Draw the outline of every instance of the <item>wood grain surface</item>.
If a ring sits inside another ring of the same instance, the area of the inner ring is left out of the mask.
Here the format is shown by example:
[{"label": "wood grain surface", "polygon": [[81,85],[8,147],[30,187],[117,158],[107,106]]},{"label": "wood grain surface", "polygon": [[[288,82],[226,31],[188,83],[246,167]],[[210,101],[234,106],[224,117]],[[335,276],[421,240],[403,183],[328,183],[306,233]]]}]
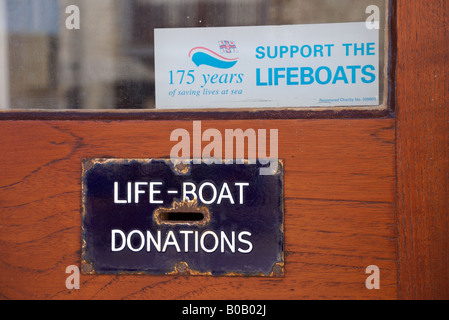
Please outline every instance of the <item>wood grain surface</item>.
[{"label": "wood grain surface", "polygon": [[397,14],[398,29],[397,36],[397,74],[396,81],[397,103],[397,156],[398,194],[397,209],[398,215],[399,299],[449,299],[449,70],[449,2],[442,0],[424,1],[416,0],[398,1]]},{"label": "wood grain surface", "polygon": [[[216,127],[224,134],[224,129],[279,129],[279,157],[285,161],[285,276],[281,278],[210,277],[107,275],[81,275],[81,290],[66,290],[66,267],[70,265],[80,266],[81,246],[81,159],[86,158],[167,158],[174,143],[169,138],[172,130],[182,127],[192,132],[192,121],[0,121],[0,255],[0,298],[7,299],[316,299],[393,299],[397,297],[397,264],[395,206],[395,119],[327,120],[276,120],[202,121],[203,130]],[[381,290],[367,290],[365,268],[370,265],[377,265],[380,269]]]},{"label": "wood grain surface", "polygon": [[[395,119],[238,120],[203,121],[203,129],[248,128],[279,129],[279,157],[285,161],[285,276],[281,278],[150,276],[81,276],[81,290],[66,290],[67,265],[80,265],[81,247],[81,159],[90,157],[133,158],[168,158],[172,144],[169,140],[170,131],[177,128],[191,129],[191,121],[121,120],[110,121],[100,117],[98,121],[78,119],[73,121],[51,120],[21,121],[21,113],[0,122],[0,299],[332,299],[449,299],[449,109],[449,65],[449,26],[447,1],[397,0],[396,33],[392,34],[395,50],[392,79],[395,87]],[[381,269],[381,290],[367,290],[365,286],[365,268],[373,263]]]}]

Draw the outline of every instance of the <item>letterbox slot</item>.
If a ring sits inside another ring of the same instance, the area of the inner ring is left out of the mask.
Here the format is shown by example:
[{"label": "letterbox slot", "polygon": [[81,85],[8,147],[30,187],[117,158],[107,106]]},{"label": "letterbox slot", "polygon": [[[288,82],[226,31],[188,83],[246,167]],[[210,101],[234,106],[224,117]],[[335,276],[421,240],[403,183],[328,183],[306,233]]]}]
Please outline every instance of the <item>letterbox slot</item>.
[{"label": "letterbox slot", "polygon": [[169,221],[174,222],[178,221],[183,222],[196,222],[201,221],[204,219],[204,215],[200,212],[178,212],[172,211],[170,212],[164,212],[160,214],[160,219],[163,221]]},{"label": "letterbox slot", "polygon": [[172,207],[161,207],[155,210],[154,215],[155,222],[158,224],[164,224],[175,225],[179,224],[190,225],[203,226],[210,222],[210,213],[207,207],[203,206],[198,206],[196,199],[194,200],[174,201]]}]

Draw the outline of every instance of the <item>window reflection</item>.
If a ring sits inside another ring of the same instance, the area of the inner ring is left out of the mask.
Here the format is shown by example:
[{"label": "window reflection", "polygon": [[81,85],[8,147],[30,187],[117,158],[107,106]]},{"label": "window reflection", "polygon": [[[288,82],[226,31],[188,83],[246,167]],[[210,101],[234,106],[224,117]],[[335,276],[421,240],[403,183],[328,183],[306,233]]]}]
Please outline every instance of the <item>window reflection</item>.
[{"label": "window reflection", "polygon": [[[384,0],[94,0],[0,0],[0,108],[21,109],[154,109],[154,28],[265,25],[366,21],[365,7],[376,3],[384,12],[385,8]],[[67,6],[75,4],[80,8],[81,27],[78,31],[66,29]]]}]

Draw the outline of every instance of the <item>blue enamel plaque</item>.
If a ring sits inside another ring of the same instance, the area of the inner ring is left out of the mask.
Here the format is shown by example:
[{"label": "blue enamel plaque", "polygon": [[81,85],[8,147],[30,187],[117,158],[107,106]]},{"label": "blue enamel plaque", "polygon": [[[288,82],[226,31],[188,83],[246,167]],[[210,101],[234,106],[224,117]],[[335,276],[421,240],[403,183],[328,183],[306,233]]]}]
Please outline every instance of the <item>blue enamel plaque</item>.
[{"label": "blue enamel plaque", "polygon": [[142,159],[88,159],[83,161],[82,228],[82,271],[87,274],[125,274],[241,276],[282,276],[284,271],[284,249],[283,164],[279,161],[276,173],[269,175],[261,174],[262,164],[250,164],[200,163],[174,164],[168,160]]}]

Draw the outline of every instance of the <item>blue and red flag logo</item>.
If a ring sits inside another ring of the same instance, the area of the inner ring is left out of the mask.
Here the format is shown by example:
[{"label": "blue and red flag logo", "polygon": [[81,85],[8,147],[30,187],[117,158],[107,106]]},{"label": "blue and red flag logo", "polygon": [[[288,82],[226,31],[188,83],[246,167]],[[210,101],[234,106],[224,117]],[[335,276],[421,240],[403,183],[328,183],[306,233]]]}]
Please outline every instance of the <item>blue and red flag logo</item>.
[{"label": "blue and red flag logo", "polygon": [[[227,69],[233,67],[238,61],[238,57],[230,58],[222,55],[212,50],[205,47],[195,47],[189,51],[189,56],[192,60],[197,66],[203,65],[207,65],[213,67],[223,69]],[[219,41],[219,45],[220,53],[229,54],[238,52],[235,42],[223,40]]]},{"label": "blue and red flag logo", "polygon": [[223,41],[219,41],[219,45],[221,53],[233,53],[237,52],[237,48],[235,44],[235,42],[231,41],[221,40]]}]

